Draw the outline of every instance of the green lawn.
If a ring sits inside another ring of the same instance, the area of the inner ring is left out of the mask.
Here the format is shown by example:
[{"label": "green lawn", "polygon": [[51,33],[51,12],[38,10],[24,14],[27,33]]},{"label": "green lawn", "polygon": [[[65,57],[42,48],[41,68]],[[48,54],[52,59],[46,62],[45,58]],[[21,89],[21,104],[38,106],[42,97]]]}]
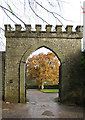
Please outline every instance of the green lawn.
[{"label": "green lawn", "polygon": [[39,90],[45,93],[50,93],[59,92],[59,89],[41,89]]}]

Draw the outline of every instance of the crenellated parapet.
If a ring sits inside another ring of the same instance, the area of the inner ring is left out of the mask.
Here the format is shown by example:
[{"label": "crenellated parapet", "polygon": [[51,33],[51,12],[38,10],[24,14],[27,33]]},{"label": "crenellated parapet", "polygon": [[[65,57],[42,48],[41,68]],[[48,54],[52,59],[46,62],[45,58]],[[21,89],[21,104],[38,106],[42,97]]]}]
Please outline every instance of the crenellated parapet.
[{"label": "crenellated parapet", "polygon": [[7,38],[12,37],[19,37],[17,38],[21,37],[19,38],[24,37],[26,38],[27,37],[31,38],[30,37],[32,38],[37,37],[41,37],[43,38],[45,37],[56,38],[54,37],[59,38],[66,38],[70,39],[68,38],[76,39],[74,38],[79,38],[79,39],[83,37],[82,31],[83,27],[81,26],[77,26],[75,29],[75,31],[71,30],[73,29],[73,26],[71,25],[67,25],[64,32],[62,29],[62,25],[56,25],[55,30],[56,31],[52,31],[52,25],[46,25],[45,31],[42,31],[42,26],[40,25],[36,25],[35,27],[35,31],[32,30],[31,28],[32,28],[30,24],[26,24],[25,26],[25,30],[24,28],[23,30],[20,24],[15,24],[15,29],[12,28],[10,24],[6,25],[5,26],[5,35]]}]

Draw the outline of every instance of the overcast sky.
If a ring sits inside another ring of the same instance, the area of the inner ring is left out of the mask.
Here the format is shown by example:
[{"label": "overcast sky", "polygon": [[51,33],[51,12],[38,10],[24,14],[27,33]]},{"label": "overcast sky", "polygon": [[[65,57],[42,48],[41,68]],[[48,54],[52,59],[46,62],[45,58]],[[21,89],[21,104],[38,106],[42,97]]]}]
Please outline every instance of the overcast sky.
[{"label": "overcast sky", "polygon": [[[58,0],[53,0],[52,3],[52,4],[50,2],[50,0],[35,0],[41,4],[46,8],[51,11],[55,12],[59,14],[64,18],[68,20],[65,20],[61,18],[58,16],[57,16],[60,20],[64,26],[65,27],[67,25],[74,25],[74,27],[78,25],[83,25],[83,12],[81,8],[82,5],[83,7],[83,1],[85,0],[60,0],[61,1],[60,3],[60,7],[59,9],[58,2],[55,1],[60,1]],[[33,29],[35,25],[36,24],[42,24],[44,29],[45,25],[47,24],[45,23],[40,19],[36,16],[34,14],[29,7],[28,0],[0,0],[0,5],[1,5],[7,8],[8,9],[9,9],[7,3],[11,6],[11,8],[15,14],[27,24],[32,24]],[[53,19],[55,18],[49,13],[48,13],[44,10],[38,5],[35,4],[34,0],[30,0],[31,4],[33,8],[39,16],[40,16],[45,19],[48,23],[53,25],[54,27],[57,24],[61,24],[57,19]],[[4,30],[4,24],[11,24],[13,27],[15,23],[20,24],[23,26],[23,22],[22,24],[16,17],[15,19],[15,16],[10,13],[6,11],[4,12],[1,7],[0,10],[0,28],[1,26]],[[5,44],[5,39],[3,33],[4,32],[0,30],[0,50],[2,50],[4,45],[2,44]],[[11,17],[13,21],[9,20],[11,19],[6,16],[6,13]],[[49,5],[48,2],[50,3],[51,5]],[[57,4],[57,8],[56,6]]]},{"label": "overcast sky", "polygon": [[48,49],[44,47],[41,48],[32,53],[29,57],[31,57],[35,55],[38,55],[40,53],[48,54],[46,53],[51,52],[53,52]]},{"label": "overcast sky", "polygon": [[[49,0],[44,0],[42,1],[44,2],[40,2],[43,0],[35,0],[37,1],[41,4],[46,8],[51,11],[55,12],[59,14],[66,19],[70,21],[68,21],[64,20],[57,16],[62,22],[64,26],[69,25],[67,24],[78,25],[82,24],[82,10],[80,6],[83,5],[83,0],[59,0],[61,1],[60,4],[60,8],[55,6],[58,6],[55,1],[57,0],[53,0],[53,4],[51,4],[55,7],[53,7],[46,2],[47,1],[51,1]],[[43,23],[39,18],[34,15],[34,14],[29,8],[28,0],[5,0],[1,0],[0,2],[0,6],[1,5],[7,8],[8,9],[9,9],[7,5],[7,3],[9,4],[14,13],[26,23],[29,24],[43,24]],[[62,24],[56,19],[55,21],[51,14],[46,12],[45,10],[41,9],[41,7],[31,2],[32,6],[36,8],[36,12],[50,24],[54,25],[55,26],[57,24]],[[16,23],[24,25],[18,20],[18,19],[8,12],[6,11],[9,16],[15,21],[13,22],[9,19],[1,8],[0,9],[0,27],[4,27],[4,24],[9,24],[14,25]],[[24,1],[25,1],[25,7],[24,5]],[[29,0],[32,1],[34,0]]]}]

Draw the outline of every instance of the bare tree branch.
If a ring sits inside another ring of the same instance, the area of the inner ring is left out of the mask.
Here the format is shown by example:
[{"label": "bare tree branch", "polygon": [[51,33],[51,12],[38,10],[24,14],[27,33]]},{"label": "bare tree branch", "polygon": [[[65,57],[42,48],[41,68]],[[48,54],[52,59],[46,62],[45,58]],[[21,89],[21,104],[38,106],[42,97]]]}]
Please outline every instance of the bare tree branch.
[{"label": "bare tree branch", "polygon": [[[1,42],[4,47],[5,45],[1,40],[0,42]],[[2,39],[1,36],[0,38]]]},{"label": "bare tree branch", "polygon": [[25,2],[27,1],[24,0],[24,15],[25,13],[25,7],[26,3]]},{"label": "bare tree branch", "polygon": [[66,1],[56,0],[57,1],[63,2],[66,3],[70,3]]},{"label": "bare tree branch", "polygon": [[[19,17],[14,14],[16,13],[13,13],[16,18],[19,20],[25,25],[25,21],[24,23]],[[11,13],[12,13],[11,11],[4,7],[0,5],[0,7]]]},{"label": "bare tree branch", "polygon": [[47,24],[50,24],[46,21],[36,13],[33,9],[30,4],[30,1],[28,0],[29,5],[31,9],[36,16],[42,20]]},{"label": "bare tree branch", "polygon": [[61,6],[59,0],[56,1],[58,1],[58,5],[61,11]]},{"label": "bare tree branch", "polygon": [[[36,1],[34,0],[36,3],[48,12],[52,14],[64,27],[63,23],[59,20],[60,19],[53,14],[55,13],[48,10]],[[57,14],[57,13],[56,12],[56,14]]]},{"label": "bare tree branch", "polygon": [[[43,6],[35,0],[34,0],[37,4],[43,8],[43,9],[52,14],[55,14],[62,18],[63,19],[67,21],[71,21],[72,20],[68,20],[63,17],[59,14],[55,12],[50,11]],[[55,15],[53,15],[53,16],[54,16]],[[56,16],[56,18],[57,18],[57,17]]]},{"label": "bare tree branch", "polygon": [[[13,2],[12,0],[12,3],[14,7],[15,8],[21,13],[22,13],[21,10],[20,11],[18,7],[16,7],[16,6]],[[18,15],[18,13],[14,13],[17,15]]]},{"label": "bare tree branch", "polygon": [[1,30],[5,31],[1,26],[0,28]]},{"label": "bare tree branch", "polygon": [[[60,24],[62,24],[64,26],[61,19],[65,20],[65,21],[70,21],[70,22],[73,22],[71,20],[68,20],[63,17],[63,16],[61,16],[61,15],[55,12],[48,10],[46,7],[43,6],[43,5],[36,1],[36,0],[33,0],[35,4],[36,3],[36,5],[39,5],[41,8],[43,8],[43,10],[44,10],[53,16],[55,19],[58,20]],[[41,17],[40,15],[36,13],[36,11],[33,9],[33,6],[31,4],[30,0],[28,0],[28,3],[29,3],[29,7],[31,10],[38,18],[41,19],[42,21],[45,22],[46,24],[49,24],[44,18]],[[12,22],[14,22],[15,23],[14,20],[6,12],[7,11],[9,12],[12,13],[11,11],[6,8],[0,5],[0,6],[3,10],[5,13],[10,18],[10,20],[12,20]],[[19,15],[16,15],[17,13],[15,14],[13,11],[14,16],[19,20],[25,25],[25,22],[22,19],[20,19],[20,17],[18,17]],[[24,0],[24,2],[23,3],[20,1],[19,2],[24,5],[24,14],[26,9],[26,1]],[[55,0],[58,3],[59,8],[61,7],[60,2],[64,2],[65,1]],[[49,0],[47,1],[49,3],[50,2]],[[15,7],[18,9],[15,4]],[[8,3],[5,2],[8,5]],[[60,18],[62,18],[60,19]],[[53,26],[53,27],[55,27]],[[13,2],[12,2],[13,3]],[[6,11],[5,11],[6,10]]]},{"label": "bare tree branch", "polygon": [[12,20],[10,16],[6,13],[6,12],[2,7],[2,9],[6,15],[7,15],[10,20],[16,24],[16,22]]}]

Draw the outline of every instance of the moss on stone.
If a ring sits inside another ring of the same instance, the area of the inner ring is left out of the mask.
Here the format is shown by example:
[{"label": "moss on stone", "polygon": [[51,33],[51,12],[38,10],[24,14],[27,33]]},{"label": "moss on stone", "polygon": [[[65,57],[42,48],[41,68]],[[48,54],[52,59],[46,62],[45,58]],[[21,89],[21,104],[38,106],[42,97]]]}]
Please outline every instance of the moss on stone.
[{"label": "moss on stone", "polygon": [[58,97],[54,98],[54,101],[57,102],[58,102]]}]

